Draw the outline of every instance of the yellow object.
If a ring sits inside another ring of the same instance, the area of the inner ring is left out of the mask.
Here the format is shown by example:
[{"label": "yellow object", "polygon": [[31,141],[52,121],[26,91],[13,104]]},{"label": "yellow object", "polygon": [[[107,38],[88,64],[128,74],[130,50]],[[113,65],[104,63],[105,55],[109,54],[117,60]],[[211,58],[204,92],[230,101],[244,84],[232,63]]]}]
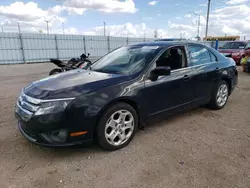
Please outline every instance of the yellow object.
[{"label": "yellow object", "polygon": [[244,65],[246,65],[248,57],[243,57],[241,60],[241,64]]}]

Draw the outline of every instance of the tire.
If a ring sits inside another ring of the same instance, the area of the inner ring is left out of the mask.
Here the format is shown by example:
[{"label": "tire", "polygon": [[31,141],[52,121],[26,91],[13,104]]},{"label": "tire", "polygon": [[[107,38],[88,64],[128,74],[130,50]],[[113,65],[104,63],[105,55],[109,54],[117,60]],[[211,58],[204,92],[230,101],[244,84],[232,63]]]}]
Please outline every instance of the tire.
[{"label": "tire", "polygon": [[[218,110],[223,108],[226,104],[228,100],[229,94],[229,87],[227,82],[223,80],[221,80],[218,84],[216,88],[213,92],[211,100],[209,104],[209,106],[211,109]],[[226,95],[225,96],[225,97],[222,96]],[[220,96],[220,101],[219,99]],[[221,104],[220,102],[221,100]]]},{"label": "tire", "polygon": [[[112,151],[120,149],[124,147],[129,144],[129,143],[133,138],[137,129],[138,125],[138,116],[134,108],[128,104],[126,103],[120,102],[115,104],[108,107],[101,116],[100,120],[97,126],[97,141],[99,145],[102,149]],[[122,117],[123,117],[124,121],[121,121]],[[133,123],[128,123],[131,122]]]},{"label": "tire", "polygon": [[54,69],[50,71],[49,76],[52,75],[57,74],[62,72],[62,70],[60,69]]}]

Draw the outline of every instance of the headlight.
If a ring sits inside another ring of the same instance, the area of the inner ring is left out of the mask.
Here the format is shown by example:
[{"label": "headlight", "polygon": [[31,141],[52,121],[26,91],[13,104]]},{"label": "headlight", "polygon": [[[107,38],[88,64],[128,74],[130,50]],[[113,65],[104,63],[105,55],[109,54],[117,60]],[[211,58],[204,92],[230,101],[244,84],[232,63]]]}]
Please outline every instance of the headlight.
[{"label": "headlight", "polygon": [[35,113],[35,115],[40,115],[52,113],[56,113],[61,112],[65,110],[67,106],[72,100],[67,100],[63,101],[56,101],[46,102],[42,103],[38,110]]}]

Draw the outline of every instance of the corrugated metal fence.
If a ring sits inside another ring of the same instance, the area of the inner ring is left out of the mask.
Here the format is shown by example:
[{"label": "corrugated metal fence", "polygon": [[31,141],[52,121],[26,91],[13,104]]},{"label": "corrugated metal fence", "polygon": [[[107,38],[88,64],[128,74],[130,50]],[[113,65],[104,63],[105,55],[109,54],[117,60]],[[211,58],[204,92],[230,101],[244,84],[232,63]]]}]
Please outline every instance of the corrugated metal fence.
[{"label": "corrugated metal fence", "polygon": [[[83,53],[88,54],[86,53],[91,53],[91,59],[96,59],[121,46],[126,45],[149,41],[153,41],[155,38],[133,38],[125,37],[95,36],[73,35],[36,34],[28,33],[0,33],[0,64],[28,63],[35,62],[45,62],[52,58],[57,58],[63,60],[67,60],[73,57],[79,57]],[[214,42],[202,42],[209,46],[214,46]]]}]

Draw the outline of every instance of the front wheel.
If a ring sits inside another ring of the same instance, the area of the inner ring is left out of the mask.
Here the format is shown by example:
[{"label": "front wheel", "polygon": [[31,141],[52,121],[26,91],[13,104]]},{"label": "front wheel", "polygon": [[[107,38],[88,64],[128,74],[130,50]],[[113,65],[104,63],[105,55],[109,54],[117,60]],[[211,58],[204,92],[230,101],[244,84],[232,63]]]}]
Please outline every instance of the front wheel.
[{"label": "front wheel", "polygon": [[102,115],[98,125],[97,128],[97,137],[100,147],[106,150],[111,150],[109,151],[117,150],[126,146],[133,138],[135,134],[138,124],[138,116],[134,108],[128,104],[126,103],[117,103],[107,108]]},{"label": "front wheel", "polygon": [[221,81],[220,81],[216,88],[217,89],[213,92],[211,100],[209,104],[209,106],[210,108],[218,110],[223,108],[226,104],[228,100],[229,94],[229,87],[227,82],[223,80]]},{"label": "front wheel", "polygon": [[60,69],[54,69],[50,71],[49,76],[52,75],[54,75],[62,72],[62,70]]}]

